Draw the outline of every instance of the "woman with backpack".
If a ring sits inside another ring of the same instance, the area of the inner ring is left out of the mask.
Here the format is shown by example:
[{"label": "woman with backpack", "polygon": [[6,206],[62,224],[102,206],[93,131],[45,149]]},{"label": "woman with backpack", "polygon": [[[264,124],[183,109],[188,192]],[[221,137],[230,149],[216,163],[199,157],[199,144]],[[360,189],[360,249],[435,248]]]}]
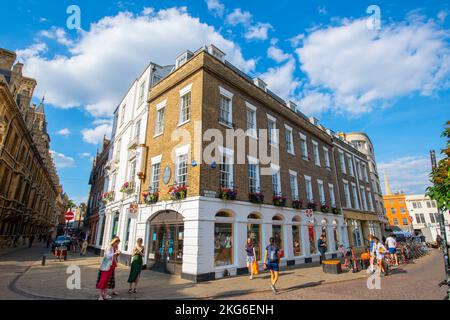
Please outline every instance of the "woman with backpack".
[{"label": "woman with backpack", "polygon": [[270,243],[266,248],[264,258],[264,268],[269,270],[271,275],[271,283],[270,287],[275,295],[277,291],[275,286],[278,280],[279,276],[280,251],[280,250],[275,244],[274,237],[271,237],[269,241]]}]

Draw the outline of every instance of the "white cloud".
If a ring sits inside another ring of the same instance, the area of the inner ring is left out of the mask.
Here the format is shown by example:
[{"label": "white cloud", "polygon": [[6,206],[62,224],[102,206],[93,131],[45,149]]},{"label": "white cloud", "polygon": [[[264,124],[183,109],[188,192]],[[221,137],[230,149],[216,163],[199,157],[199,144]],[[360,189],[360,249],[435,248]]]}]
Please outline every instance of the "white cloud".
[{"label": "white cloud", "polygon": [[218,17],[222,17],[224,13],[225,7],[219,0],[205,0],[206,3],[209,11],[215,16]]},{"label": "white cloud", "polygon": [[296,79],[294,75],[296,64],[294,59],[291,59],[283,65],[275,68],[270,68],[264,73],[260,75],[260,78],[264,80],[268,84],[268,89],[272,91],[281,97],[286,99],[293,94],[295,90],[299,87],[300,83],[298,79]]},{"label": "white cloud", "polygon": [[229,61],[246,72],[254,70],[256,61],[252,59],[247,60],[243,57],[240,47],[233,42],[226,39],[212,27],[189,15],[184,8],[172,8],[145,15],[137,15],[127,12],[104,18],[90,25],[90,30],[81,32],[78,39],[73,40],[73,45],[67,48],[69,53],[65,55],[58,55],[50,58],[43,55],[47,47],[40,43],[20,51],[26,74],[40,80],[34,94],[38,96],[45,94],[47,102],[61,108],[83,107],[94,116],[111,116],[121,97],[134,79],[151,60],[162,65],[173,64],[177,53],[187,49],[194,50],[208,43],[213,43],[226,53]]},{"label": "white cloud", "polygon": [[299,34],[287,40],[291,43],[292,47],[297,48],[301,43],[305,37],[305,35],[303,34]]},{"label": "white cloud", "polygon": [[448,32],[442,29],[431,20],[425,22],[415,18],[404,23],[384,24],[379,32],[367,29],[366,20],[342,21],[340,26],[314,30],[305,38],[301,47],[296,50],[301,64],[301,69],[308,76],[309,84],[317,89],[324,89],[333,93],[334,109],[355,115],[364,113],[385,105],[397,98],[415,93],[425,96],[433,95],[437,90],[449,87],[450,63],[450,50],[447,40]]},{"label": "white cloud", "polygon": [[73,45],[73,41],[68,38],[66,33],[64,29],[53,26],[48,30],[44,30],[40,32],[39,31],[39,35],[49,39],[52,39],[56,41],[60,44],[69,47]]},{"label": "white cloud", "polygon": [[244,36],[246,39],[251,40],[266,40],[268,37],[268,33],[269,29],[273,29],[273,28],[270,24],[266,23],[257,23],[256,25],[250,26]]},{"label": "white cloud", "polygon": [[81,158],[86,158],[91,157],[91,154],[87,152],[82,152],[84,153],[80,153],[79,156]]},{"label": "white cloud", "polygon": [[267,53],[268,57],[273,59],[274,60],[279,63],[291,58],[293,57],[289,54],[284,53],[281,49],[273,45],[268,49]]},{"label": "white cloud", "polygon": [[447,11],[442,10],[438,12],[437,16],[439,20],[439,21],[444,22],[447,17],[448,13]]},{"label": "white cloud", "polygon": [[144,7],[143,11],[142,9],[142,14],[145,15],[152,15],[150,14],[154,13],[154,9],[150,7]]},{"label": "white cloud", "polygon": [[239,24],[243,24],[246,25],[251,22],[252,17],[251,13],[247,11],[242,12],[241,8],[237,8],[229,14],[227,15],[226,19],[226,23],[231,24],[229,25],[235,26]]},{"label": "white cloud", "polygon": [[307,91],[301,99],[296,103],[301,112],[309,116],[318,115],[327,111],[331,107],[332,103],[331,98],[329,94],[323,93],[316,91]]},{"label": "white cloud", "polygon": [[50,151],[50,152],[56,167],[59,168],[68,168],[75,167],[75,160],[71,157],[69,157],[61,153],[51,150]]},{"label": "white cloud", "polygon": [[83,138],[84,141],[88,143],[95,144],[101,144],[105,135],[108,139],[109,138],[112,130],[112,126],[108,124],[101,124],[91,129],[84,129],[81,131]]},{"label": "white cloud", "polygon": [[385,162],[381,162],[377,165],[380,177],[383,193],[385,193],[384,176],[386,172],[390,184],[390,188],[392,193],[403,190],[407,194],[424,194],[426,190],[426,187],[432,185],[429,181],[429,174],[431,170],[431,163],[428,155],[418,155],[414,156],[407,156]]},{"label": "white cloud", "polygon": [[57,135],[62,135],[60,136],[68,137],[71,133],[69,129],[68,128],[64,128],[56,132]]},{"label": "white cloud", "polygon": [[327,11],[326,7],[322,6],[318,6],[318,8],[317,9],[319,14],[323,15],[327,15],[328,11]]}]

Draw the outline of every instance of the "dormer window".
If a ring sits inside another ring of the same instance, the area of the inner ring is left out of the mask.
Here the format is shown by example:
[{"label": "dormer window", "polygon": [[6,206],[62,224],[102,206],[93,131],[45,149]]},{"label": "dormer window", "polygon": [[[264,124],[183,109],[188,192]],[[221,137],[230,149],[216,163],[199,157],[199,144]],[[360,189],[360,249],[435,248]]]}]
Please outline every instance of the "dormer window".
[{"label": "dormer window", "polygon": [[209,53],[221,61],[224,62],[225,58],[225,53],[219,49],[215,46],[211,44],[207,48],[208,53]]},{"label": "dormer window", "polygon": [[262,79],[258,78],[254,78],[253,80],[254,84],[265,91],[267,91],[267,85]]},{"label": "dormer window", "polygon": [[288,108],[294,111],[298,110],[297,109],[297,105],[294,102],[290,101],[287,101],[286,104]]},{"label": "dormer window", "polygon": [[185,51],[185,52],[178,56],[176,60],[176,68],[180,67],[182,65],[188,61],[193,55],[193,53],[189,51]]}]

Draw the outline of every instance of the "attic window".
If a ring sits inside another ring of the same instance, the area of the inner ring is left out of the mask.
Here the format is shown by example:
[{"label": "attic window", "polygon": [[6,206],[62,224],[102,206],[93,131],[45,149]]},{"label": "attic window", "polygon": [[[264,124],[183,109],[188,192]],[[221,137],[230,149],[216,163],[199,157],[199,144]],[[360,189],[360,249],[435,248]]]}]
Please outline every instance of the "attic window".
[{"label": "attic window", "polygon": [[254,84],[265,91],[267,90],[267,85],[262,79],[258,78],[254,78],[253,80]]}]

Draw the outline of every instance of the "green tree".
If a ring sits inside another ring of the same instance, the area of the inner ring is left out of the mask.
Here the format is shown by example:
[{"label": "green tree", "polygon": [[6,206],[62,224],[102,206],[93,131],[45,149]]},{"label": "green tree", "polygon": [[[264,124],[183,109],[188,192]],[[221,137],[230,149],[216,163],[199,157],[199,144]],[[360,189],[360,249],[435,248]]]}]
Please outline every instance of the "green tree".
[{"label": "green tree", "polygon": [[76,207],[76,206],[73,200],[68,200],[67,205],[67,209],[72,209],[72,208]]},{"label": "green tree", "polygon": [[446,138],[446,148],[441,150],[441,154],[443,154],[444,158],[440,160],[430,174],[430,178],[433,186],[427,188],[426,194],[432,199],[436,201],[439,209],[443,211],[450,210],[450,121],[447,121],[445,129],[440,136]]}]

